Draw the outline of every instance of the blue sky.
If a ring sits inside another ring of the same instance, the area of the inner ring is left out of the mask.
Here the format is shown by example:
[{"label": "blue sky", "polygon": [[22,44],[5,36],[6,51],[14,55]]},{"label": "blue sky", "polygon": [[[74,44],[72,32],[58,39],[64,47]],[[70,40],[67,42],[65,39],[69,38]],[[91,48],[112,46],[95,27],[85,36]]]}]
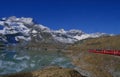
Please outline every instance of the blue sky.
[{"label": "blue sky", "polygon": [[84,31],[85,32],[89,33],[100,32],[109,33],[120,34],[120,1],[118,0],[1,0],[0,3],[0,18],[3,17],[15,16],[20,17],[33,17],[35,20],[37,22],[44,25],[49,27],[52,29],[59,29],[64,28],[65,30],[74,29],[79,29]]}]

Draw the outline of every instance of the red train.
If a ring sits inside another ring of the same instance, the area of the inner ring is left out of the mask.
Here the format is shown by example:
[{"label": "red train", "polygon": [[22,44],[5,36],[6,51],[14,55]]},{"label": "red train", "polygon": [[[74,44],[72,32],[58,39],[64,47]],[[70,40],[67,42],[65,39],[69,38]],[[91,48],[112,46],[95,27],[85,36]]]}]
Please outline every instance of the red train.
[{"label": "red train", "polygon": [[96,49],[89,49],[88,51],[90,52],[103,54],[107,54],[120,56],[120,50],[108,50]]}]

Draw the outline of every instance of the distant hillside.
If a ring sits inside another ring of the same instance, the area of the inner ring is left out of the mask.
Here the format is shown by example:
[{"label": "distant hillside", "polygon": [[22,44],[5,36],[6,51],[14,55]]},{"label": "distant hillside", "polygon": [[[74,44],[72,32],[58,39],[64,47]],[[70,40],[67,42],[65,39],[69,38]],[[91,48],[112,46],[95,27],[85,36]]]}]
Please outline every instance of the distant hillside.
[{"label": "distant hillside", "polygon": [[83,69],[87,71],[93,76],[91,77],[120,77],[120,56],[109,55],[105,54],[100,54],[92,53],[88,52],[88,49],[120,49],[120,35],[116,35],[118,36],[99,37],[101,38],[88,39],[77,42],[74,44],[68,47],[67,49],[71,51],[72,52],[67,53],[68,56],[72,58],[74,64]]}]

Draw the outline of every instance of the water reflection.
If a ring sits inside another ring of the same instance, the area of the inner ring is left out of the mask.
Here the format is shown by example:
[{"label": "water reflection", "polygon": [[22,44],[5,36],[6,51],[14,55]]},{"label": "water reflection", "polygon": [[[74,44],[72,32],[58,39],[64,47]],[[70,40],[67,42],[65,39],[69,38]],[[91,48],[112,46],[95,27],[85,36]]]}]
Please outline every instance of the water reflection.
[{"label": "water reflection", "polygon": [[59,52],[55,51],[47,51],[43,50],[45,51],[31,50],[24,50],[14,49],[12,50],[13,49],[9,50],[0,51],[0,74],[6,74],[19,72],[24,71],[29,71],[41,69],[48,66],[59,66],[63,67],[72,68],[74,67],[71,63],[69,58],[65,57],[64,55]]}]

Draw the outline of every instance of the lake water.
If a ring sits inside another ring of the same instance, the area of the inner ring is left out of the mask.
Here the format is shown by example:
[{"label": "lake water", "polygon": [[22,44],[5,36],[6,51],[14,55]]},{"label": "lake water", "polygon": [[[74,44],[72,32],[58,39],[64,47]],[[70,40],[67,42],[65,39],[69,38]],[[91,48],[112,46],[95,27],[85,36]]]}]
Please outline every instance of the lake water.
[{"label": "lake water", "polygon": [[56,50],[57,51],[47,51],[43,50],[45,51],[35,50],[27,50],[23,49],[25,50],[16,49],[12,49],[10,50],[4,50],[2,51],[1,49],[0,54],[0,72],[1,76],[3,74],[7,74],[19,72],[31,71],[35,70],[39,70],[46,67],[53,66],[58,66],[68,68],[72,68],[74,67],[71,63],[70,59],[66,57],[61,53]]}]

